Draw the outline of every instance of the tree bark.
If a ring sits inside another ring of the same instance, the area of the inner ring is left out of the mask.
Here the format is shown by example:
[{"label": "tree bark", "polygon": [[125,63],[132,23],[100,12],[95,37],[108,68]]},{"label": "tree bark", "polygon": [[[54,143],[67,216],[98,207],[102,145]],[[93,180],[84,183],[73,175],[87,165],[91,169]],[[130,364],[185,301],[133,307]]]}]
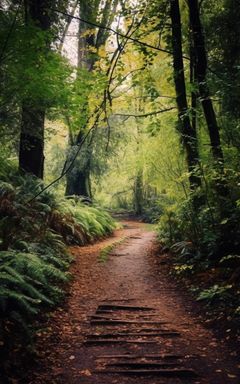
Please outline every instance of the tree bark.
[{"label": "tree bark", "polygon": [[78,169],[77,168],[75,176],[73,173],[71,175],[72,179],[69,178],[67,183],[66,190],[66,195],[69,196],[73,195],[82,196],[84,200],[84,198],[91,198],[90,182],[89,177],[89,172],[87,168],[83,171],[82,171]]},{"label": "tree bark", "polygon": [[[44,168],[44,128],[45,108],[40,105],[34,105],[31,100],[28,99],[23,101],[22,108],[21,130],[20,134],[19,153],[19,168],[24,171],[32,174],[40,178],[43,178]],[[28,25],[31,21],[37,27],[44,31],[49,30],[51,23],[49,15],[49,0],[24,0],[25,12],[25,24]],[[46,48],[50,43],[46,41]],[[38,104],[42,104],[41,99]]]},{"label": "tree bark", "polygon": [[195,132],[197,132],[197,102],[198,96],[196,90],[194,89],[196,82],[196,64],[194,48],[193,44],[192,33],[190,33],[190,84],[191,84],[193,88],[191,92],[191,121],[192,127]]},{"label": "tree bark", "polygon": [[224,13],[224,17],[219,20],[223,24],[220,37],[221,40],[220,45],[223,51],[222,62],[223,67],[222,70],[226,73],[226,77],[228,85],[224,91],[223,96],[223,100],[222,107],[224,113],[229,113],[229,117],[233,117],[236,119],[240,119],[240,98],[239,85],[240,77],[239,73],[240,55],[240,39],[239,41],[240,27],[239,22],[236,21],[240,19],[240,5],[239,1],[233,0],[224,0],[224,7],[225,9]]},{"label": "tree bark", "polygon": [[142,170],[139,170],[136,176],[134,187],[134,210],[136,215],[141,215],[143,212],[143,179]]},{"label": "tree bark", "polygon": [[206,121],[208,129],[213,157],[216,162],[223,165],[224,160],[221,145],[220,135],[216,117],[208,86],[206,77],[207,71],[207,56],[205,46],[205,41],[201,23],[199,9],[199,5],[198,0],[188,0],[190,23],[191,24],[194,47],[196,62],[196,78],[198,83],[199,93],[200,98]]},{"label": "tree bark", "polygon": [[195,173],[195,171],[199,161],[198,147],[197,136],[195,127],[192,126],[189,114],[186,92],[183,58],[182,45],[181,18],[179,4],[179,0],[170,0],[170,13],[172,24],[172,40],[173,58],[174,78],[176,94],[176,101],[178,109],[179,123],[180,131],[182,139],[186,152],[186,156],[189,173],[189,178],[190,188],[194,190],[201,185],[201,180]]},{"label": "tree bark", "polygon": [[20,168],[26,172],[31,173],[39,178],[43,179],[44,161],[44,128],[45,110],[43,109],[35,108],[25,102],[22,106],[22,121],[20,138],[19,155],[19,164]]}]

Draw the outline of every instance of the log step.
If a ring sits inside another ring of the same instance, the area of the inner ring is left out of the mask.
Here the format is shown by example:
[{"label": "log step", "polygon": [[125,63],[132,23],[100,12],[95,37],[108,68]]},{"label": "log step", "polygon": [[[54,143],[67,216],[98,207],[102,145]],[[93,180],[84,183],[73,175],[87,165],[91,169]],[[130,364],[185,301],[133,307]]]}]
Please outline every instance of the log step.
[{"label": "log step", "polygon": [[140,325],[149,324],[159,324],[157,325],[167,324],[167,322],[165,321],[148,321],[128,320],[116,319],[108,320],[98,319],[89,320],[92,325],[116,325],[125,324],[123,325],[132,324]]},{"label": "log step", "polygon": [[167,331],[161,331],[159,332],[150,332],[146,333],[136,332],[114,333],[108,334],[93,334],[88,336],[88,338],[112,338],[127,337],[125,336],[132,337],[136,337],[134,336],[141,337],[147,337],[151,336],[160,337],[177,337],[181,335],[179,332]]},{"label": "log step", "polygon": [[[135,321],[152,321],[148,319],[149,315],[138,317],[137,318],[129,317],[121,319],[115,318],[113,313],[111,314],[99,314],[99,313],[89,316],[90,320],[107,320],[111,321],[112,320],[131,320],[133,319]],[[157,319],[156,320],[152,320],[156,322],[162,321]]]},{"label": "log step", "polygon": [[98,374],[115,374],[124,375],[145,376],[150,376],[169,377],[188,378],[192,377],[196,377],[198,376],[196,372],[194,370],[190,369],[158,369],[152,370],[140,369],[124,370],[126,369],[116,370],[106,370],[100,369],[102,370],[95,370],[94,372]]},{"label": "log step", "polygon": [[113,355],[101,355],[97,358],[102,359],[181,359],[185,357],[183,355],[167,354],[149,354],[141,355],[135,354],[137,355],[129,354],[117,354]]},{"label": "log step", "polygon": [[133,344],[157,344],[156,340],[141,340],[121,339],[123,340],[117,339],[102,339],[98,338],[100,339],[90,339],[85,341],[84,344],[90,345],[103,344],[120,344],[124,343]]},{"label": "log step", "polygon": [[154,308],[142,306],[133,306],[129,305],[113,304],[103,303],[98,306],[98,310],[109,310],[109,309],[114,310],[118,310],[135,311],[150,311],[155,310]]},{"label": "log step", "polygon": [[111,363],[106,365],[108,367],[120,367],[137,369],[156,368],[172,368],[180,365],[180,363],[176,362],[169,362],[171,363],[165,362],[154,362],[150,361],[145,363],[137,362],[126,362],[122,361],[124,362],[115,363]]},{"label": "log step", "polygon": [[[94,316],[97,315],[118,315],[118,313],[116,311],[112,310],[101,310],[97,309],[94,315]],[[155,317],[160,316],[156,313],[144,313],[142,314],[138,314],[138,316],[149,317]],[[131,316],[133,314],[129,313],[128,312],[127,316]]]},{"label": "log step", "polygon": [[99,314],[95,314],[90,316],[90,320],[98,320],[96,319],[103,320],[114,320],[113,318],[105,315],[106,316]]}]

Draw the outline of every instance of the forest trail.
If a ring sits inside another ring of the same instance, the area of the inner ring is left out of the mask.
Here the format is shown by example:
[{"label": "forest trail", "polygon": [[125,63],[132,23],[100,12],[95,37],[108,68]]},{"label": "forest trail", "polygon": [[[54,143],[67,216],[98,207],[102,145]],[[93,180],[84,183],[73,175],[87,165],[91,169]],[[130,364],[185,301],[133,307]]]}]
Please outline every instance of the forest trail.
[{"label": "forest trail", "polygon": [[[75,277],[70,289],[68,300],[64,307],[57,310],[50,319],[48,325],[51,332],[40,332],[37,347],[39,351],[39,366],[34,368],[30,379],[25,379],[24,384],[53,384],[57,383],[66,384],[179,384],[218,384],[239,383],[238,368],[235,359],[223,345],[223,341],[216,339],[212,332],[204,327],[202,319],[193,315],[191,309],[191,301],[184,290],[179,289],[173,279],[164,272],[163,264],[151,251],[156,235],[147,229],[145,224],[127,221],[123,229],[117,231],[111,238],[87,247],[73,247],[72,252],[77,258],[71,270]],[[99,251],[114,243],[118,244],[111,251],[104,263],[99,260]]]}]

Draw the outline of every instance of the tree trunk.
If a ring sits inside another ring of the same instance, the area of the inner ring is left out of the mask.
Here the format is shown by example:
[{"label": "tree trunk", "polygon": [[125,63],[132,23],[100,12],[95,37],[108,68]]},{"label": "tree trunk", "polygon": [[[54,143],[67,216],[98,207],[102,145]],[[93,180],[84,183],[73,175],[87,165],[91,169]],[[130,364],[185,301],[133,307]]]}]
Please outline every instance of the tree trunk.
[{"label": "tree trunk", "polygon": [[196,64],[194,48],[192,34],[191,32],[189,37],[190,39],[190,83],[192,87],[191,96],[191,121],[192,127],[195,132],[197,132],[197,99],[198,99],[196,90],[194,88],[196,81]]},{"label": "tree trunk", "polygon": [[[40,178],[43,178],[44,166],[44,128],[45,108],[40,105],[41,101],[37,104],[41,106],[35,105],[34,106],[31,100],[25,100],[22,105],[22,114],[20,138],[19,149],[19,168],[24,171],[32,174]],[[24,0],[25,12],[25,24],[28,25],[30,21],[33,22],[36,27],[38,27],[44,31],[46,31],[50,28],[49,5],[50,5],[49,0]],[[46,41],[46,48],[50,43]]]},{"label": "tree trunk", "polygon": [[19,156],[19,167],[26,172],[33,174],[39,178],[43,178],[44,160],[44,127],[45,111],[28,105],[27,103],[24,103],[22,107],[22,118],[20,139]]},{"label": "tree trunk", "polygon": [[[97,36],[94,29],[86,24],[81,22],[79,23],[78,38],[78,68],[85,69],[91,72],[94,68],[94,64],[98,58],[97,50],[105,43],[108,36],[109,36],[109,32],[99,28]],[[79,195],[91,198],[90,176],[91,160],[91,147],[92,139],[85,141],[81,150],[88,153],[89,158],[81,164],[77,160],[67,176],[66,195]],[[96,23],[101,0],[97,0],[94,2],[87,2],[84,0],[80,0],[80,17]],[[113,21],[118,1],[119,0],[107,0],[102,11],[102,18],[101,23],[107,26]],[[73,146],[80,143],[86,133],[87,128],[84,123],[79,129],[78,134],[73,138],[73,142],[69,144]],[[86,122],[89,114],[88,104],[88,100],[83,102],[82,108],[82,120]],[[95,48],[96,52],[91,52],[91,48]]]},{"label": "tree trunk", "polygon": [[90,173],[86,170],[82,171],[76,168],[76,172],[75,176],[73,173],[67,175],[67,178],[66,195],[69,196],[73,195],[82,196],[84,200],[84,198],[90,198],[91,196],[89,174]]},{"label": "tree trunk", "polygon": [[[84,68],[90,71],[93,69],[93,66],[96,59],[96,53],[89,52],[89,48],[95,48],[95,32],[93,28],[86,24],[82,22],[79,23],[78,38],[78,68]],[[97,12],[98,12],[98,8],[95,8],[99,6],[99,0],[97,2],[93,10],[92,2],[87,2],[84,0],[80,0],[79,5],[80,3],[80,16],[81,18],[96,22]],[[96,14],[94,15],[95,11]]]},{"label": "tree trunk", "polygon": [[141,215],[143,211],[143,184],[142,175],[142,171],[140,170],[136,176],[136,178],[134,186],[134,210],[136,215]]},{"label": "tree trunk", "polygon": [[170,13],[172,24],[172,38],[173,56],[174,78],[176,94],[176,99],[178,110],[180,132],[186,152],[186,156],[189,173],[189,180],[191,189],[194,190],[201,185],[200,179],[195,173],[195,168],[197,167],[199,160],[197,136],[195,126],[193,127],[191,123],[188,111],[188,105],[187,101],[185,80],[183,59],[182,46],[181,19],[179,5],[179,0],[170,0]]},{"label": "tree trunk", "polygon": [[200,18],[198,0],[188,0],[190,21],[192,32],[196,62],[196,77],[198,84],[199,94],[205,117],[209,133],[210,140],[211,144],[212,153],[215,160],[218,164],[223,164],[224,160],[221,145],[220,135],[215,112],[213,106],[212,100],[211,100],[208,86],[206,77],[207,69],[207,56],[205,46],[205,41]]},{"label": "tree trunk", "polygon": [[[224,3],[225,13],[224,11],[225,17],[220,21],[223,23],[223,27],[222,32],[220,37],[222,41],[221,45],[223,52],[222,62],[223,66],[222,70],[224,71],[226,76],[227,86],[224,91],[223,96],[222,108],[224,113],[229,113],[229,118],[233,117],[236,119],[240,119],[240,96],[239,85],[240,77],[239,73],[240,55],[240,39],[239,41],[240,27],[239,22],[233,22],[233,20],[240,20],[240,5],[239,1],[233,0],[225,0]],[[235,125],[237,123],[234,121]]]},{"label": "tree trunk", "polygon": [[[89,167],[90,165],[88,160],[84,159],[80,164],[81,160],[77,159],[68,173],[66,183],[66,188],[65,195],[72,195],[83,196],[87,198],[91,198],[89,184],[90,186],[90,172]],[[91,29],[88,25],[82,22],[79,22],[78,33],[78,50],[77,65],[79,69],[85,69],[89,71],[92,71],[94,63],[94,56],[97,53],[89,53],[89,48],[95,46],[95,32],[93,31],[88,33],[87,31]],[[91,20],[89,21],[94,21],[92,13],[97,10],[91,6],[91,1],[90,3],[80,0],[79,4],[80,6],[79,13],[81,18]],[[84,122],[79,128],[78,134],[73,136],[70,143],[70,147],[80,144],[84,136],[86,127]],[[88,114],[88,100],[84,100],[81,108],[82,120],[86,123]],[[83,145],[80,152],[84,151],[86,146],[88,146],[88,139]],[[99,0],[97,0],[97,7],[99,3]],[[71,154],[69,160],[71,162]]]},{"label": "tree trunk", "polygon": [[[85,197],[88,200],[92,198],[90,177],[91,159],[91,150],[89,150],[89,140],[86,140],[83,144],[77,159],[76,158],[72,166],[66,176],[66,187],[65,194],[68,196],[73,195]],[[70,151],[67,156],[67,164],[70,164],[72,161],[72,156],[74,156],[74,149],[78,151],[78,145],[81,145],[84,135],[83,131],[80,131],[77,137],[73,138],[73,141],[70,142]]]}]

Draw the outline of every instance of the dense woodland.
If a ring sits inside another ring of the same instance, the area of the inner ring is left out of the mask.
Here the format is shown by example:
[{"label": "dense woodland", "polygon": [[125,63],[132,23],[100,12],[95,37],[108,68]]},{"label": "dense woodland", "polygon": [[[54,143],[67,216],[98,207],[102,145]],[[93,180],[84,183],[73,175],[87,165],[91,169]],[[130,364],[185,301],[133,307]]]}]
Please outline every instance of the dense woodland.
[{"label": "dense woodland", "polygon": [[118,0],[24,0],[2,0],[0,7],[0,135],[1,139],[0,158],[0,349],[6,371],[14,361],[13,353],[27,347],[31,349],[36,315],[52,308],[62,300],[65,287],[70,278],[68,269],[71,259],[67,252],[67,244],[83,245],[110,234],[116,225],[107,211],[137,215],[140,219],[156,224],[160,245],[172,253],[174,274],[184,278],[194,278],[198,298],[217,305],[218,317],[225,314],[237,323],[240,315],[240,294],[238,283],[240,276],[240,66],[240,2],[232,0],[156,0],[152,1]]}]

